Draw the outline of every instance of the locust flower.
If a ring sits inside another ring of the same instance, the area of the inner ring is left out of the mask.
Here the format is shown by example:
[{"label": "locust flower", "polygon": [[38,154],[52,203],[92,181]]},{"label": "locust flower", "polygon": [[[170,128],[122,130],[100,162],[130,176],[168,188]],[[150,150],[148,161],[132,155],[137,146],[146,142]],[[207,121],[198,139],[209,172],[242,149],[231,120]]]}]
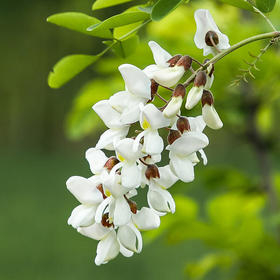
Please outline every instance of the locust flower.
[{"label": "locust flower", "polygon": [[196,45],[199,49],[203,49],[203,55],[206,56],[209,54],[215,55],[218,51],[230,48],[229,39],[225,34],[221,33],[209,11],[204,9],[200,9],[195,12],[194,17],[196,22],[197,28],[196,33],[194,37],[194,41]]},{"label": "locust flower", "polygon": [[169,87],[174,85],[181,79],[185,72],[189,70],[191,66],[192,60],[189,56],[184,56],[178,55],[172,56],[158,44],[154,41],[150,41],[149,46],[153,54],[155,64],[150,65],[146,67],[143,71],[148,75],[150,79],[154,79],[158,84]]}]

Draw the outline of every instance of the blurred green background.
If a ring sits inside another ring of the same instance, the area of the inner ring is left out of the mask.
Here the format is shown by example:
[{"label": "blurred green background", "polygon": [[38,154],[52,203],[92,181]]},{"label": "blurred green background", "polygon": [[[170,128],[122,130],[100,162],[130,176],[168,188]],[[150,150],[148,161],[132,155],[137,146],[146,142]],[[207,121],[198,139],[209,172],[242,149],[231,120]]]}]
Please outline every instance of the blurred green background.
[{"label": "blurred green background", "polygon": [[[51,90],[47,84],[47,76],[54,63],[63,56],[76,53],[94,54],[103,49],[101,40],[53,26],[44,20],[51,14],[66,11],[78,11],[90,14],[92,1],[63,0],[53,1],[32,1],[4,2],[0,11],[2,22],[1,58],[2,72],[0,85],[1,97],[0,123],[1,127],[1,155],[0,160],[2,193],[0,199],[1,214],[0,273],[1,279],[53,279],[149,279],[234,279],[269,280],[280,279],[280,217],[278,200],[280,191],[279,131],[280,49],[275,45],[265,54],[258,66],[261,71],[254,71],[257,80],[250,79],[248,84],[242,83],[237,87],[228,87],[242,68],[249,67],[242,60],[252,61],[248,51],[257,55],[266,42],[254,43],[228,56],[217,64],[213,89],[216,107],[224,123],[224,128],[219,131],[205,130],[211,141],[206,151],[210,163],[205,167],[200,163],[196,168],[196,181],[189,184],[178,184],[171,189],[177,200],[177,212],[163,217],[161,228],[144,236],[146,243],[141,254],[128,259],[121,256],[106,265],[95,267],[94,260],[97,242],[83,237],[67,225],[67,219],[77,202],[66,189],[65,182],[72,175],[91,176],[84,155],[86,149],[95,145],[99,136],[105,127],[90,108],[96,102],[124,88],[117,66],[123,63],[132,63],[142,68],[153,62],[147,43],[150,39],[157,41],[172,54],[189,54],[202,61],[202,52],[196,49],[193,42],[195,27],[193,13],[196,8],[208,8],[221,28],[229,37],[232,44],[252,35],[271,31],[263,19],[256,15],[215,1],[190,1],[190,4],[181,6],[160,22],[152,23],[140,32],[141,41],[133,54],[123,60],[110,53],[59,90]],[[102,19],[128,8],[128,3],[117,7],[96,11],[95,16]],[[278,1],[270,18],[280,30],[280,5]],[[190,115],[200,114],[200,108],[196,108]]]}]

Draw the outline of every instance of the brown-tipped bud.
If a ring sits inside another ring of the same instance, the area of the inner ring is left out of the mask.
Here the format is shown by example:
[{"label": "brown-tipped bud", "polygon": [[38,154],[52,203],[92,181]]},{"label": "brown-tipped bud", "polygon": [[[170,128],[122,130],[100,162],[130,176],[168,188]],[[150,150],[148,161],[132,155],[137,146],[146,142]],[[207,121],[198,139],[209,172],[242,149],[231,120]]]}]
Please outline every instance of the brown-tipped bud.
[{"label": "brown-tipped bud", "polygon": [[172,95],[173,97],[177,97],[181,96],[184,100],[184,98],[186,94],[186,90],[184,86],[185,85],[179,84],[178,84],[174,90]]},{"label": "brown-tipped bud", "polygon": [[205,41],[207,45],[213,47],[214,45],[218,45],[219,41],[219,38],[216,32],[212,31],[208,31],[205,36]]},{"label": "brown-tipped bud", "polygon": [[180,58],[183,56],[179,54],[177,55],[176,55],[171,58],[166,62],[169,63],[169,67],[174,67],[180,59]]},{"label": "brown-tipped bud", "polygon": [[108,212],[107,214],[106,212],[105,215],[104,213],[102,217],[101,224],[105,227],[111,228],[109,227],[113,226],[113,223],[110,223],[109,216]]},{"label": "brown-tipped bud", "polygon": [[102,184],[99,184],[96,188],[100,191],[103,197],[103,199],[106,199],[107,197],[104,192],[104,190]]},{"label": "brown-tipped bud", "polygon": [[178,130],[182,133],[184,133],[184,131],[189,131],[190,129],[190,125],[188,119],[185,117],[180,117],[177,121],[176,125]]},{"label": "brown-tipped bud", "polygon": [[207,76],[205,72],[206,71],[200,71],[196,76],[194,82],[194,86],[196,87],[205,86],[205,85],[207,81]]},{"label": "brown-tipped bud", "polygon": [[147,169],[146,170],[145,175],[148,180],[155,178],[160,178],[159,170],[158,169],[156,165],[152,164],[153,165],[148,165]]},{"label": "brown-tipped bud", "polygon": [[179,60],[176,65],[179,66],[184,66],[185,71],[188,71],[190,68],[192,64],[192,58],[190,56],[184,55],[186,56],[182,56]]},{"label": "brown-tipped bud", "polygon": [[138,209],[137,208],[137,204],[136,202],[129,199],[124,195],[124,197],[129,205],[130,209],[133,214],[136,214]]},{"label": "brown-tipped bud", "polygon": [[207,68],[207,73],[210,78],[213,74],[215,70],[214,64],[210,64]]},{"label": "brown-tipped bud", "polygon": [[202,108],[205,104],[211,105],[210,106],[214,103],[214,99],[212,93],[210,91],[204,90],[203,93],[201,100],[202,104]]},{"label": "brown-tipped bud", "polygon": [[104,166],[108,171],[111,171],[114,166],[119,163],[119,160],[115,157],[110,157],[107,161]]},{"label": "brown-tipped bud", "polygon": [[181,137],[181,133],[177,130],[174,130],[170,129],[169,132],[167,139],[167,140],[170,145],[176,140]]},{"label": "brown-tipped bud", "polygon": [[154,79],[151,79],[151,100],[153,100],[156,93],[157,93],[159,85]]}]

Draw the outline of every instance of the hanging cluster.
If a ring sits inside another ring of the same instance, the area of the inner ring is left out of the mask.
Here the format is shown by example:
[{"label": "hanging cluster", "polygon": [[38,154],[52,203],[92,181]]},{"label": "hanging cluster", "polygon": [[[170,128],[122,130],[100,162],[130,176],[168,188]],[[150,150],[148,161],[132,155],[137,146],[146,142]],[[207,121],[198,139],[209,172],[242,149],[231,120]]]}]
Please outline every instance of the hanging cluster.
[{"label": "hanging cluster", "polygon": [[[142,70],[132,65],[127,64],[121,65],[119,69],[125,84],[124,90],[116,93],[107,100],[103,100],[95,104],[93,108],[108,128],[101,136],[95,147],[87,150],[86,157],[93,175],[89,178],[74,176],[67,180],[67,188],[81,204],[74,209],[68,221],[78,232],[86,236],[99,241],[95,261],[97,265],[103,264],[114,258],[120,253],[126,257],[130,257],[135,253],[142,252],[142,239],[141,232],[157,228],[160,224],[160,217],[170,212],[175,213],[175,203],[168,189],[179,180],[186,182],[194,181],[194,166],[199,163],[198,153],[207,165],[207,159],[203,149],[210,143],[203,131],[206,125],[213,129],[219,129],[223,125],[214,107],[214,99],[210,89],[214,79],[214,66],[203,67],[204,70],[197,71],[193,82],[193,86],[187,94],[185,108],[190,110],[201,101],[202,107],[202,115],[195,117],[182,116],[180,112],[186,93],[186,85],[178,83],[186,72],[194,72],[192,67],[193,59],[188,56],[177,55],[173,56],[163,49],[156,42],[149,42],[155,62]],[[198,10],[195,14],[195,19],[197,23],[197,32],[195,36],[196,47],[204,49],[204,55],[216,52],[229,47],[227,35],[221,34],[208,10]],[[147,198],[147,207],[139,208],[133,199],[141,188],[148,187]],[[172,92],[170,99],[166,100],[158,94],[158,89],[161,85]],[[136,136],[128,137],[129,130],[134,123],[139,123],[142,129]],[[164,150],[169,151],[169,165],[160,166],[161,155]],[[162,129],[169,129],[166,146],[158,131]],[[152,103],[155,98],[159,98],[165,103],[163,107],[159,108]],[[114,151],[114,156],[109,157],[101,150]]]}]

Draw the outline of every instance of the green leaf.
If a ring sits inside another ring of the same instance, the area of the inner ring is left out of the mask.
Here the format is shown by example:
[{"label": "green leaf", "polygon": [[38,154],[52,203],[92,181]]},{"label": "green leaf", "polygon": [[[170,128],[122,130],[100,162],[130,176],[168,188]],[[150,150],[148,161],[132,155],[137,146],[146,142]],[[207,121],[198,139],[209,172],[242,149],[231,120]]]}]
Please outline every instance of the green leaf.
[{"label": "green leaf", "polygon": [[149,18],[149,14],[148,14],[144,12],[127,12],[113,16],[98,24],[92,25],[86,30],[91,31],[93,31],[111,29],[117,27],[122,26],[141,21],[145,20]]},{"label": "green leaf", "polygon": [[87,29],[90,25],[99,24],[101,21],[95,18],[82,13],[72,12],[67,12],[63,13],[55,14],[47,18],[47,21],[56,25],[70,29],[87,35],[104,38],[112,38],[112,33],[108,30],[104,29],[106,30],[87,31]]},{"label": "green leaf", "polygon": [[135,35],[121,41],[119,41],[113,46],[112,50],[119,56],[123,58],[125,58],[132,54],[135,50],[139,42],[139,37],[136,35]]},{"label": "green leaf", "polygon": [[276,0],[256,0],[256,5],[258,9],[265,13],[271,12],[273,10],[276,3]]},{"label": "green leaf", "polygon": [[105,8],[121,4],[133,1],[134,0],[96,0],[93,5],[92,8],[92,10],[102,9]]},{"label": "green leaf", "polygon": [[248,10],[253,11],[253,9],[252,5],[251,5],[243,0],[219,0],[222,2],[236,7]]},{"label": "green leaf", "polygon": [[161,20],[163,18],[175,9],[176,9],[177,6],[186,1],[184,0],[159,0],[154,6],[151,14],[152,20],[157,21]]},{"label": "green leaf", "polygon": [[63,58],[58,62],[56,64],[53,69],[53,71],[49,73],[48,79],[48,83],[51,88],[59,88],[70,80],[90,65],[96,61],[99,57],[97,54],[96,56],[90,55],[70,55]]}]

